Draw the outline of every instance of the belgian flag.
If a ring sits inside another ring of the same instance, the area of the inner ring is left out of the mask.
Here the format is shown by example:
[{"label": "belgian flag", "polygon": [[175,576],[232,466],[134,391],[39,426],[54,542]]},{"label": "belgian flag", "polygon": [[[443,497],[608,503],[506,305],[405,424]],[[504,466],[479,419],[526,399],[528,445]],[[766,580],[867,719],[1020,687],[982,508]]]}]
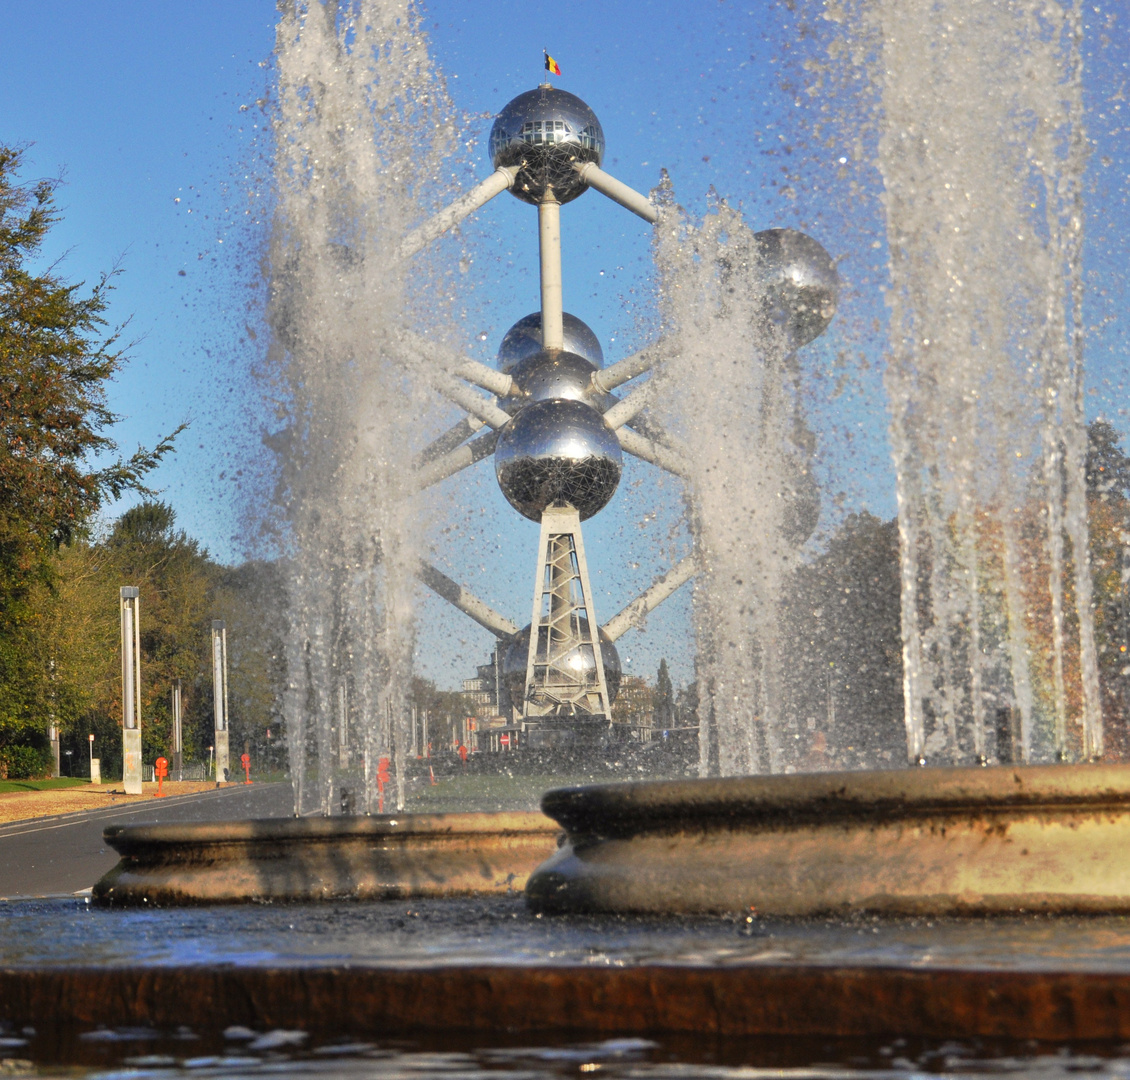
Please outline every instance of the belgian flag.
[{"label": "belgian flag", "polygon": [[543,50],[545,70],[554,75],[561,76],[561,70],[556,60],[549,55],[547,51]]}]

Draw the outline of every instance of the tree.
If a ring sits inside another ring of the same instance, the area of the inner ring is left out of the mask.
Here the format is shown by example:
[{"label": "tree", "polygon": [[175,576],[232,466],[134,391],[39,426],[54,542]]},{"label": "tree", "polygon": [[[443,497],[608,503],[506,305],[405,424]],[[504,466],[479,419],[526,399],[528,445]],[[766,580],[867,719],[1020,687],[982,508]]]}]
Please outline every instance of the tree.
[{"label": "tree", "polygon": [[1096,636],[1098,650],[1107,760],[1127,760],[1130,756],[1130,729],[1127,710],[1130,703],[1130,596],[1126,579],[1130,576],[1130,458],[1120,449],[1121,434],[1106,421],[1098,420],[1088,425],[1088,449],[1085,467]]},{"label": "tree", "polygon": [[1088,426],[1088,447],[1085,463],[1085,477],[1088,496],[1094,499],[1125,501],[1130,492],[1130,459],[1120,448],[1121,436],[1109,422],[1097,419]]},{"label": "tree", "polygon": [[796,570],[789,590],[794,600],[787,617],[793,650],[785,666],[786,708],[796,717],[808,768],[828,765],[880,767],[900,760],[904,736],[902,689],[899,553],[896,521],[883,522],[867,511],[849,516],[829,540],[825,552]]},{"label": "tree", "polygon": [[[0,145],[0,746],[40,741],[45,737],[45,705],[49,689],[37,675],[33,659],[23,649],[26,625],[33,614],[28,602],[35,585],[51,583],[53,556],[61,544],[83,533],[97,509],[128,490],[145,491],[144,478],[172,448],[176,431],[151,450],[140,448],[130,459],[114,458],[118,448],[108,433],[117,418],[107,406],[106,387],[126,359],[118,331],[106,332],[105,312],[115,271],[103,275],[91,289],[64,282],[52,267],[38,274],[31,267],[58,215],[54,202],[55,182],[42,180],[22,186],[17,179],[23,151]],[[90,462],[95,458],[111,463],[95,467]]]}]

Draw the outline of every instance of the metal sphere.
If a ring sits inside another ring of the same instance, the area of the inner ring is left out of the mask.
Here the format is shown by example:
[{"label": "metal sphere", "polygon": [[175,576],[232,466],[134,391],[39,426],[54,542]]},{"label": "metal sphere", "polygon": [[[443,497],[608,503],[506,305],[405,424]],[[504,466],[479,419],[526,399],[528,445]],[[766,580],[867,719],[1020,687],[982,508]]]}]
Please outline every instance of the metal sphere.
[{"label": "metal sphere", "polygon": [[521,166],[511,190],[517,198],[532,204],[540,203],[549,187],[557,202],[564,204],[580,196],[588,188],[575,171],[575,165],[590,162],[601,165],[604,151],[604,135],[598,119],[591,109],[575,95],[548,85],[543,85],[516,97],[504,107],[495,120],[489,139],[489,153],[494,167]]},{"label": "metal sphere", "polygon": [[622,455],[618,439],[594,409],[578,400],[551,399],[527,405],[501,430],[494,455],[497,481],[505,497],[523,516],[539,522],[543,511],[552,504],[569,504],[577,510],[582,521],[599,512],[614,496],[622,470]]},{"label": "metal sphere", "polygon": [[[528,625],[510,639],[503,656],[501,677],[514,706],[520,707],[524,699],[531,627]],[[601,629],[599,633],[602,660],[610,707],[617,698],[622,678],[621,662],[615,645]],[[567,669],[590,677],[595,668],[595,660],[591,646],[578,645],[566,654],[561,663]],[[539,627],[539,644],[535,662],[544,664],[547,656],[548,627]],[[588,637],[587,619],[578,619],[580,635]]]},{"label": "metal sphere", "polygon": [[[512,326],[503,337],[498,353],[498,367],[504,373],[511,373],[516,365],[531,355],[542,352],[541,311],[525,316]],[[564,351],[583,357],[597,368],[604,367],[603,353],[599,340],[587,324],[572,314],[563,312]]]},{"label": "metal sphere", "polygon": [[764,295],[764,313],[766,320],[784,335],[791,349],[799,348],[822,334],[834,316],[838,302],[839,278],[832,259],[820,243],[803,233],[789,229],[770,229],[755,234],[760,254],[760,273]]},{"label": "metal sphere", "polygon": [[560,399],[581,401],[601,412],[605,411],[616,399],[611,393],[594,389],[591,380],[596,367],[583,357],[567,351],[543,350],[527,357],[512,368],[510,373],[519,391],[500,401],[501,407],[513,414],[530,403],[543,400]]}]

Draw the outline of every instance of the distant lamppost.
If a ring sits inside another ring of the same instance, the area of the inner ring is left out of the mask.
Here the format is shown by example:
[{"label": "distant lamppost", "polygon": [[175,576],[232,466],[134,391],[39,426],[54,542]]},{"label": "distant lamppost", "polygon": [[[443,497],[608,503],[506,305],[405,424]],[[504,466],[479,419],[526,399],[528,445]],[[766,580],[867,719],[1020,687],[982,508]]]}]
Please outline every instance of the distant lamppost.
[{"label": "distant lamppost", "polygon": [[211,745],[208,746],[209,758],[209,765],[208,767],[210,775],[213,768],[213,755],[214,747]]},{"label": "distant lamppost", "polygon": [[90,779],[92,784],[101,782],[100,773],[100,769],[96,771],[96,763],[93,757],[93,746],[95,737],[92,732],[88,737],[90,772]]},{"label": "distant lamppost", "polygon": [[139,589],[135,587],[120,587],[123,705],[123,784],[126,794],[140,795],[142,790],[141,722],[140,711],[141,694],[139,616]]},{"label": "distant lamppost", "polygon": [[229,756],[229,736],[228,713],[226,636],[225,621],[215,619],[212,623],[212,646],[213,668],[216,772],[215,775],[217,783],[228,780]]},{"label": "distant lamppost", "polygon": [[56,676],[55,669],[55,660],[53,656],[49,660],[51,710],[49,716],[49,741],[53,762],[53,775],[57,778],[60,774],[60,734],[56,719],[55,703],[56,699],[55,680]]},{"label": "distant lamppost", "polygon": [[180,678],[173,680],[171,696],[173,727],[172,737],[173,763],[173,772],[178,782],[183,780],[183,756],[182,705],[182,684]]},{"label": "distant lamppost", "polygon": [[72,775],[71,764],[70,759],[72,755],[73,751],[69,749],[65,751],[65,755],[67,759],[67,775],[70,776]]}]

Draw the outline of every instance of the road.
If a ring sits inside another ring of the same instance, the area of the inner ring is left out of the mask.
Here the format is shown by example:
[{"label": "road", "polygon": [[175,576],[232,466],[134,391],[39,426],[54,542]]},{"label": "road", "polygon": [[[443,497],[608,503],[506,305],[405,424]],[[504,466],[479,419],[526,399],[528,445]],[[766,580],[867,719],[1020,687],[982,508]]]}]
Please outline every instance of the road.
[{"label": "road", "polygon": [[118,855],[102,841],[102,831],[107,825],[236,820],[248,818],[287,817],[293,813],[293,797],[290,783],[234,785],[207,792],[100,809],[15,822],[0,826],[0,899],[69,895],[90,887],[117,862]]}]

